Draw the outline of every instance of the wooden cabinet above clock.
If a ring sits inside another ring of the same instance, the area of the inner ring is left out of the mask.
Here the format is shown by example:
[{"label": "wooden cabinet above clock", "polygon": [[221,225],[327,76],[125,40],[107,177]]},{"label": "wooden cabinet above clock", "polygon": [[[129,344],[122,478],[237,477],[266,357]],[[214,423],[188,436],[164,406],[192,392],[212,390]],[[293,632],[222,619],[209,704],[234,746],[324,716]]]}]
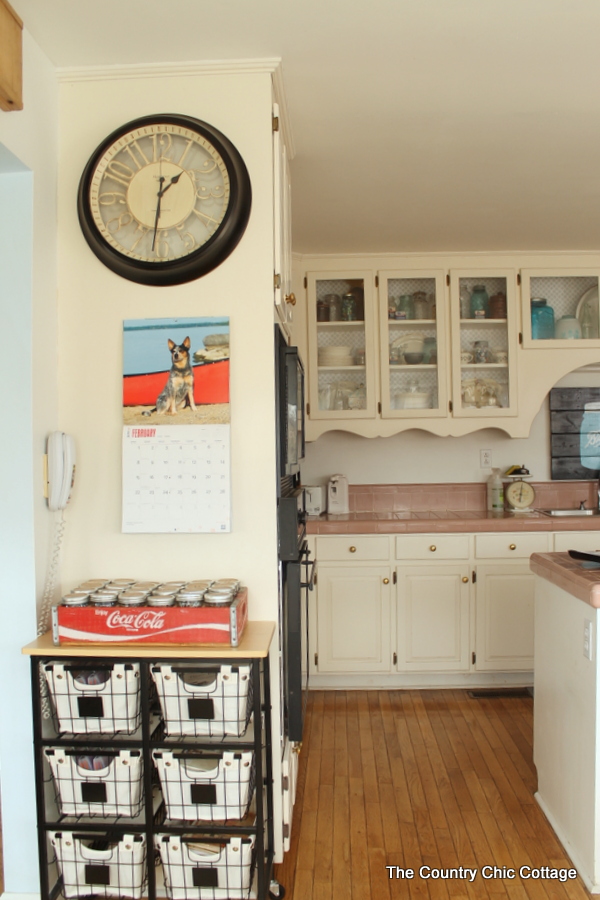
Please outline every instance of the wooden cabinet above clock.
[{"label": "wooden cabinet above clock", "polygon": [[6,0],[0,0],[0,109],[6,111],[19,110],[23,108],[22,93],[22,21]]}]

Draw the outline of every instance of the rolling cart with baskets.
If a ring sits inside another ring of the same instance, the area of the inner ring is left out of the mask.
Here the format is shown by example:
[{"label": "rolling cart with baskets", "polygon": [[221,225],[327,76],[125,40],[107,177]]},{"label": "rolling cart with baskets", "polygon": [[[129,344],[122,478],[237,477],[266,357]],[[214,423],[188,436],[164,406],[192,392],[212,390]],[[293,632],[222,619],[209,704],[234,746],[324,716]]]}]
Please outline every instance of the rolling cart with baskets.
[{"label": "rolling cart with baskets", "polygon": [[269,665],[268,652],[274,629],[272,623],[252,622],[238,648],[180,645],[92,646],[54,646],[48,634],[23,649],[31,657],[41,900],[56,900],[90,896],[123,898],[127,900],[261,900],[284,897],[284,890],[273,878],[273,810]]}]

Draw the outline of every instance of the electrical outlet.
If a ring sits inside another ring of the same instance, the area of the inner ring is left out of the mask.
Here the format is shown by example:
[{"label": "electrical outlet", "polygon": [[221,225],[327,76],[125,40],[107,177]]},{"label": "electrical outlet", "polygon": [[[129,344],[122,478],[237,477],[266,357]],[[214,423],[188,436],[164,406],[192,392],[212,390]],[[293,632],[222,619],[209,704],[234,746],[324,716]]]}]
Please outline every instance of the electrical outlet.
[{"label": "electrical outlet", "polygon": [[492,450],[480,450],[480,468],[492,468]]},{"label": "electrical outlet", "polygon": [[584,657],[592,661],[593,625],[591,620],[584,619],[584,629],[583,652]]}]

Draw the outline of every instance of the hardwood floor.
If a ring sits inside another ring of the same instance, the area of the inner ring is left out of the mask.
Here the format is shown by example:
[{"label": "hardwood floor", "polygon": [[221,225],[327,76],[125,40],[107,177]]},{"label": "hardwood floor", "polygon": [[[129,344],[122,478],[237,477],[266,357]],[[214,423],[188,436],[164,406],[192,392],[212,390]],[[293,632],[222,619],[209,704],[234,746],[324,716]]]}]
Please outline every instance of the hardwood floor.
[{"label": "hardwood floor", "polygon": [[[569,869],[571,863],[535,800],[536,774],[532,758],[532,698],[492,696],[477,700],[462,690],[311,692],[300,764],[291,849],[274,875],[286,890],[286,900],[372,900],[406,897],[418,900],[575,900],[591,897],[580,878],[564,881],[520,876],[519,867]],[[426,878],[418,873],[422,865],[432,870],[476,868],[476,877]],[[486,866],[515,870],[515,877],[483,878],[482,869]],[[415,870],[413,879],[390,877],[389,866]]]}]

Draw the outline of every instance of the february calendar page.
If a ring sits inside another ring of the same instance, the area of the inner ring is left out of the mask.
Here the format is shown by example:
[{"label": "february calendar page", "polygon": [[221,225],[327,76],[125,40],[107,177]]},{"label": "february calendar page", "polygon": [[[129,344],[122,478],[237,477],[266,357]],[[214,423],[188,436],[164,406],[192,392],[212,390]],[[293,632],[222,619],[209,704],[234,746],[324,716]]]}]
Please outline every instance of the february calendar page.
[{"label": "february calendar page", "polygon": [[123,430],[122,532],[153,533],[222,533],[231,531],[230,463],[229,344],[229,318],[178,318],[126,320],[123,324]]},{"label": "february calendar page", "polygon": [[227,532],[231,531],[230,496],[230,425],[140,426],[123,427],[123,533],[178,533]]}]

